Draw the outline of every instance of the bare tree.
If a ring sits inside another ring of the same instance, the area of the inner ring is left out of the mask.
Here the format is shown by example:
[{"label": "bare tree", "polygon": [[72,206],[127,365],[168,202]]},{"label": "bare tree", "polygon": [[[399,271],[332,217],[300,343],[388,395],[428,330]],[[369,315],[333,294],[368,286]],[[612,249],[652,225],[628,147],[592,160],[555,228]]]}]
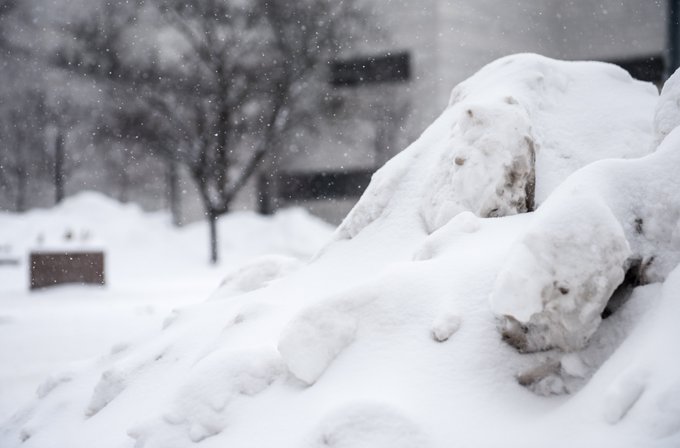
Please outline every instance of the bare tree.
[{"label": "bare tree", "polygon": [[55,96],[47,101],[46,114],[47,123],[53,132],[51,134],[51,148],[49,160],[52,170],[52,181],[54,192],[54,202],[58,205],[65,197],[65,189],[68,176],[79,166],[68,146],[72,139],[70,135],[85,117],[83,107],[77,104],[66,95],[52,96]]},{"label": "bare tree", "polygon": [[49,171],[49,165],[45,163],[47,151],[45,145],[45,130],[47,122],[44,93],[39,90],[27,90],[20,93],[21,99],[12,101],[0,111],[0,185],[5,192],[3,196],[13,198],[13,209],[18,212],[25,211],[27,207],[27,197],[29,189],[31,183],[44,178]]},{"label": "bare tree", "polygon": [[314,100],[327,85],[325,77],[326,62],[350,40],[352,26],[356,27],[362,17],[351,1],[339,2],[324,0],[291,2],[263,0],[247,6],[235,2],[208,0],[191,4],[174,0],[157,0],[166,25],[184,39],[189,51],[183,54],[182,68],[192,67],[183,73],[185,80],[194,80],[193,95],[188,98],[180,92],[169,94],[167,89],[148,91],[144,101],[162,120],[155,121],[159,127],[169,123],[174,131],[165,134],[175,136],[174,143],[160,145],[167,157],[187,166],[199,190],[210,226],[211,260],[217,262],[217,218],[227,212],[236,196],[259,169],[260,210],[269,213],[275,208],[275,183],[281,146],[294,126],[308,125],[314,117]]},{"label": "bare tree", "polygon": [[[357,27],[365,26],[366,16],[354,1],[306,0],[291,2],[280,0],[258,0],[254,2],[239,2],[231,0],[203,0],[192,2],[180,0],[150,0],[145,3],[108,4],[106,12],[88,19],[88,23],[70,25],[74,42],[56,57],[58,65],[105,82],[118,110],[106,114],[102,128],[111,127],[107,134],[142,146],[167,161],[170,173],[179,165],[185,167],[196,185],[209,223],[211,262],[218,260],[217,219],[228,211],[237,195],[257,172],[260,189],[260,210],[270,214],[276,207],[276,177],[281,153],[289,136],[300,126],[313,126],[324,89],[328,89],[327,65],[348,43]],[[165,36],[165,41],[147,39],[147,49],[136,48],[137,56],[146,50],[147,58],[137,58],[126,44],[126,35],[138,33],[141,28],[152,28],[155,35]],[[149,22],[141,27],[140,16]]]}]

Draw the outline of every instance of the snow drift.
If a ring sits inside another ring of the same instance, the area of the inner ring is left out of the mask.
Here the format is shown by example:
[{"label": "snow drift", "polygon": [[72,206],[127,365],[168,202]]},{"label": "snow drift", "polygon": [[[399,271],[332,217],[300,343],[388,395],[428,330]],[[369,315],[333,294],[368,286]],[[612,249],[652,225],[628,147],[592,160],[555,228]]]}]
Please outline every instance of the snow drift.
[{"label": "snow drift", "polygon": [[[0,212],[0,258],[19,258],[20,264],[0,266],[0,425],[36,392],[36,387],[47,377],[37,392],[39,397],[46,397],[61,383],[71,381],[77,368],[70,365],[110,350],[118,353],[156,331],[164,321],[169,324],[173,317],[165,317],[174,308],[203,301],[224,279],[227,284],[215,295],[215,299],[260,288],[277,278],[298,268],[327,242],[334,228],[301,209],[281,210],[272,216],[263,216],[250,212],[237,212],[224,217],[219,221],[221,258],[218,266],[208,265],[208,230],[204,221],[178,228],[172,225],[169,214],[162,212],[144,212],[135,205],[122,203],[93,192],[83,192],[68,198],[53,208],[22,213]],[[28,255],[31,250],[51,250],[98,249],[103,247],[106,254],[106,287],[67,285],[30,292]],[[91,401],[93,411],[111,400]],[[105,399],[108,394],[102,393],[97,396]]]},{"label": "snow drift", "polygon": [[[678,228],[677,181],[672,174],[680,168],[680,132],[667,129],[677,118],[675,108],[664,106],[669,90],[659,103],[655,87],[636,81],[621,69],[602,63],[556,61],[534,55],[516,55],[493,62],[454,90],[450,105],[422,137],[381,169],[333,239],[312,262],[293,270],[285,260],[271,260],[233,276],[208,302],[176,311],[155,338],[137,346],[100,357],[66,382],[50,382],[51,392],[40,396],[6,423],[0,437],[2,446],[139,447],[308,447],[589,446],[677,446],[680,442],[680,367],[673,344],[680,338],[677,255]],[[638,281],[630,281],[626,297],[604,322],[599,315],[633,266],[638,266]]]}]

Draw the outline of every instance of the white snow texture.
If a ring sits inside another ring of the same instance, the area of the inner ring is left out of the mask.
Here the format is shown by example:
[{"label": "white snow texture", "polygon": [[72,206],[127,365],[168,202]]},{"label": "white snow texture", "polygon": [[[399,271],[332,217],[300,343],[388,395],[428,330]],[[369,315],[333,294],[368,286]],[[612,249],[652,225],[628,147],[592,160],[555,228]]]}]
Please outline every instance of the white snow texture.
[{"label": "white snow texture", "polygon": [[[674,76],[660,98],[654,86],[633,79],[622,69],[604,63],[559,61],[523,53],[494,61],[454,89],[449,106],[418,140],[379,170],[362,198],[335,233],[334,239],[308,264],[297,264],[281,258],[263,259],[234,272],[210,301],[178,311],[155,337],[46,382],[38,397],[1,427],[0,447],[194,447],[260,447],[411,448],[465,446],[582,447],[680,447],[680,361],[677,356],[680,310],[680,224],[680,129]],[[614,308],[612,296],[625,298]],[[606,307],[611,315],[601,320]]]}]

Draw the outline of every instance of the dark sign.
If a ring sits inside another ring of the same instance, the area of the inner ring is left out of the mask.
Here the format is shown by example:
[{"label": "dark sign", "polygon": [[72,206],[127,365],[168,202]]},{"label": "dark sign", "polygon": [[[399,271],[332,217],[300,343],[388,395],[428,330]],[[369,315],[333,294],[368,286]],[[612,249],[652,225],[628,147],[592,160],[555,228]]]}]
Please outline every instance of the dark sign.
[{"label": "dark sign", "polygon": [[94,284],[103,285],[105,281],[104,272],[104,252],[32,252],[30,256],[30,288],[35,289],[67,283]]}]

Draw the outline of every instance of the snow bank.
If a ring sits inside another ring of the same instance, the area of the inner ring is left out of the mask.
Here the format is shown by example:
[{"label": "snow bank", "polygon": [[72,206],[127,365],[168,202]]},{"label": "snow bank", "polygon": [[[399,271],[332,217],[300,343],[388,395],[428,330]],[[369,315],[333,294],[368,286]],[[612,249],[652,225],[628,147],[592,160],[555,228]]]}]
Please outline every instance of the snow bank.
[{"label": "snow bank", "polygon": [[[494,62],[454,90],[453,102],[417,142],[386,164],[325,249],[309,263],[290,268],[285,260],[261,260],[233,274],[213,300],[175,312],[152,339],[95,361],[15,415],[0,431],[1,446],[40,447],[57,443],[71,447],[183,447],[194,446],[314,447],[585,446],[680,446],[680,367],[673,345],[678,339],[680,273],[669,274],[677,262],[678,220],[676,200],[680,131],[671,132],[655,153],[636,159],[652,150],[655,89],[606,64],[554,61],[534,55],[517,55]],[[632,270],[639,274],[608,319],[598,322],[611,292]],[[497,321],[503,314],[520,329],[515,345],[533,353],[522,353],[502,340]],[[122,391],[99,394],[103,372],[120,371]],[[94,401],[101,410],[85,419],[85,412]]]}]

